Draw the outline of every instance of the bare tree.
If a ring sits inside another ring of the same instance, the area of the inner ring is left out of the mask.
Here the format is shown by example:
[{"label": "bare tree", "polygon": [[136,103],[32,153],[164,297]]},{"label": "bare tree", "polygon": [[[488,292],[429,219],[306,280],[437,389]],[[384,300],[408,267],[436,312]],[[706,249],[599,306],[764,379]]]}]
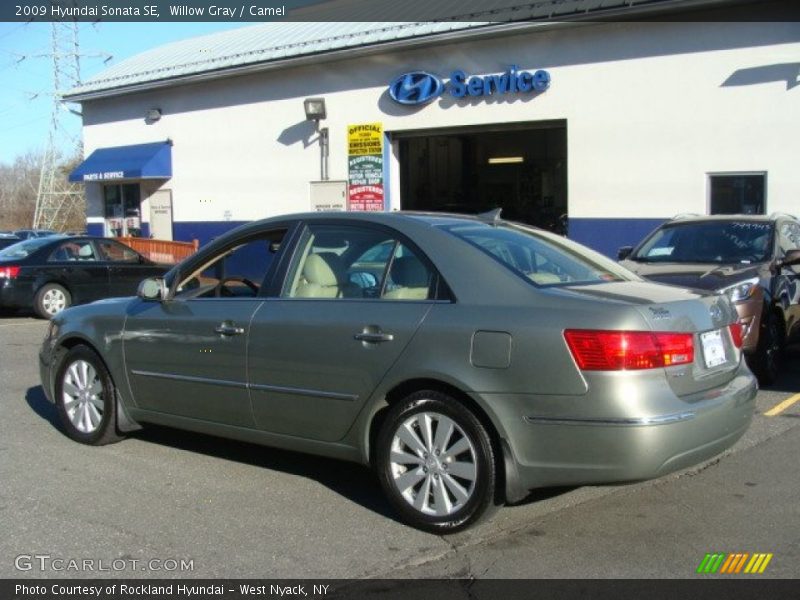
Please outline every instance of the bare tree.
[{"label": "bare tree", "polygon": [[[38,152],[30,152],[16,157],[13,163],[0,163],[0,230],[26,228],[31,227],[34,217],[42,159],[42,154]],[[73,189],[80,192],[81,200],[73,206],[64,222],[64,230],[85,230],[85,196],[81,185],[68,183],[68,174],[80,160],[78,156],[62,162],[63,167],[59,169],[58,181],[64,190]]]}]

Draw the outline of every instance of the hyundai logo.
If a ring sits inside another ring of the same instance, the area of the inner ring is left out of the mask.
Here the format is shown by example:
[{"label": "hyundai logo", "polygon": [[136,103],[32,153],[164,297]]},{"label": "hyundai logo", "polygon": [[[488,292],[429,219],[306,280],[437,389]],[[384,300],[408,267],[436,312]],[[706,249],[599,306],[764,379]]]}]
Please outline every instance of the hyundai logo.
[{"label": "hyundai logo", "polygon": [[422,71],[415,71],[401,75],[389,84],[389,94],[396,102],[407,105],[420,105],[431,101],[440,95],[444,90],[444,83],[440,78],[432,74]]},{"label": "hyundai logo", "polygon": [[723,315],[721,310],[718,305],[714,304],[710,306],[709,311],[711,318],[714,323],[718,322],[722,319]]}]

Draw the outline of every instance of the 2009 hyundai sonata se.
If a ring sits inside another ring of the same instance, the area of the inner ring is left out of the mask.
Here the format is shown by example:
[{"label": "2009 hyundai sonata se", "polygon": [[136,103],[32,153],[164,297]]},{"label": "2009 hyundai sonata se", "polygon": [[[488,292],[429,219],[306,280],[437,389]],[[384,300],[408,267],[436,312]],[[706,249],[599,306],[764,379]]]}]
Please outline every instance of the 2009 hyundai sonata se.
[{"label": "2009 hyundai sonata se", "polygon": [[113,299],[68,309],[53,319],[40,354],[42,382],[70,437],[85,444],[107,444],[148,422],[374,465],[387,498],[404,520],[419,528],[444,533],[467,527],[499,503],[520,501],[535,487],[643,480],[705,460],[731,446],[751,423],[757,385],[742,359],[736,313],[726,297],[648,283],[604,257],[556,235],[501,220],[496,213],[476,217],[407,213],[321,213],[280,217],[245,225],[223,236],[161,277],[143,281],[135,298]]}]

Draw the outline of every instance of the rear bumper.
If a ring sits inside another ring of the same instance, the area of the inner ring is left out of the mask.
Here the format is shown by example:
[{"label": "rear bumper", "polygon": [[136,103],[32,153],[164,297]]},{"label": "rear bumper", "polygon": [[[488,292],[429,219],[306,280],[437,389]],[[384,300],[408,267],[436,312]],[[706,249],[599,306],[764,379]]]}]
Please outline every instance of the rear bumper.
[{"label": "rear bumper", "polygon": [[0,308],[30,308],[33,304],[33,294],[31,285],[23,284],[17,281],[11,281],[0,279]]},{"label": "rear bumper", "polygon": [[[701,462],[718,454],[733,445],[746,431],[753,417],[757,384],[749,370],[742,364],[733,379],[724,386],[686,397],[679,398],[666,389],[660,392],[667,395],[660,404],[671,408],[658,414],[591,417],[569,414],[540,416],[535,410],[543,399],[535,397],[516,398],[504,404],[516,413],[506,410],[500,418],[505,432],[507,487],[510,492],[550,486],[624,482],[651,479]],[[493,398],[493,406],[501,398]],[[563,399],[568,406],[574,404]]]}]

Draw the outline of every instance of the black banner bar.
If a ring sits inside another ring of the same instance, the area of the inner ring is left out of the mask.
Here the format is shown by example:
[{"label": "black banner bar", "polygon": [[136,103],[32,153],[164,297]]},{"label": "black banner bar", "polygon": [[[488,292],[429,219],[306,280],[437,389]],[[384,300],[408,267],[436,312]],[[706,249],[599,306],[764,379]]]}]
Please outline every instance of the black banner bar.
[{"label": "black banner bar", "polygon": [[318,600],[429,600],[548,600],[613,600],[643,598],[650,600],[716,600],[731,598],[753,600],[793,598],[797,597],[797,581],[765,579],[759,577],[737,576],[715,578],[704,576],[693,580],[417,580],[117,580],[110,579],[68,580],[0,580],[0,597],[4,600],[245,600],[285,600],[303,598]]},{"label": "black banner bar", "polygon": [[272,21],[371,22],[469,21],[477,22],[605,20],[750,21],[773,21],[800,20],[800,4],[794,0],[464,0],[457,1],[413,0],[35,0],[3,0],[0,4],[0,21],[21,22],[198,22],[207,21],[258,22]]}]

